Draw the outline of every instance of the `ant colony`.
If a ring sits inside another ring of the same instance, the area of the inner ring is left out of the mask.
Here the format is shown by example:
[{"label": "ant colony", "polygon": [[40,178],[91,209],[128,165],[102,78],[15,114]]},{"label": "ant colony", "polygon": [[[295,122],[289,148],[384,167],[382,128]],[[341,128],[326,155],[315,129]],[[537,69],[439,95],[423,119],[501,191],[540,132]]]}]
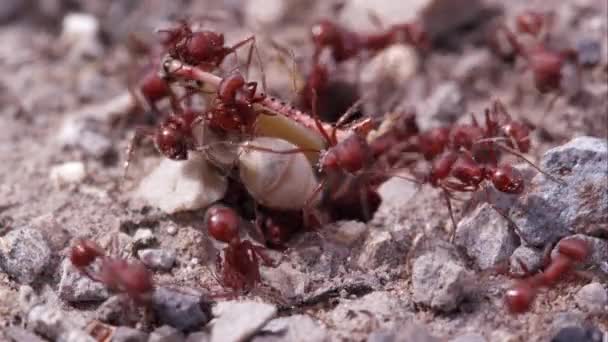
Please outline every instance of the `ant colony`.
[{"label": "ant colony", "polygon": [[[321,20],[312,26],[311,39],[314,50],[310,62],[311,70],[298,94],[302,110],[265,93],[265,80],[260,83],[248,79],[248,70],[255,55],[260,62],[255,36],[227,45],[221,32],[197,29],[188,21],[179,21],[175,27],[159,31],[160,43],[148,49],[150,61],[138,82],[134,82],[131,91],[146,111],[152,113],[153,123],[137,128],[128,148],[125,169],[125,174],[139,144],[149,139],[161,156],[178,161],[200,154],[227,176],[231,185],[224,201],[207,209],[203,225],[208,235],[224,247],[217,256],[215,272],[218,283],[234,292],[249,292],[262,282],[260,266],[272,267],[274,263],[267,249],[286,249],[290,239],[299,232],[320,229],[329,222],[346,219],[369,221],[380,204],[379,185],[393,176],[437,189],[445,201],[453,227],[449,239],[453,239],[457,222],[452,205],[456,194],[479,192],[491,187],[502,193],[520,195],[526,190],[523,174],[502,157],[510,155],[545,173],[523,155],[532,150],[531,127],[511,115],[500,99],[489,102],[481,123],[473,114],[469,123],[459,123],[423,130],[417,125],[416,113],[408,111],[390,113],[382,124],[359,110],[359,100],[334,123],[322,122],[318,112],[318,101],[327,91],[333,66],[363,56],[371,56],[396,43],[410,44],[421,53],[431,53],[431,41],[420,22],[395,24],[374,34],[351,31],[329,20]],[[530,12],[517,18],[517,33],[503,25],[496,33],[505,35],[514,55],[523,60],[532,72],[538,91],[559,94],[562,65],[577,58],[571,51],[553,51],[544,45],[542,35],[548,29],[545,16]],[[151,274],[142,264],[108,256],[93,240],[79,240],[73,246],[70,258],[74,266],[91,279],[102,283],[111,290],[126,294],[138,304],[146,304],[154,287]],[[506,307],[516,314],[528,310],[539,288],[549,287],[589,255],[589,247],[582,241],[573,240],[560,244],[558,254],[542,272],[519,280],[505,295]],[[230,64],[239,51],[247,51],[245,68]],[[531,36],[533,43],[524,45],[522,36]],[[261,238],[252,238],[247,231],[256,231]],[[502,216],[508,216],[490,203]]]}]

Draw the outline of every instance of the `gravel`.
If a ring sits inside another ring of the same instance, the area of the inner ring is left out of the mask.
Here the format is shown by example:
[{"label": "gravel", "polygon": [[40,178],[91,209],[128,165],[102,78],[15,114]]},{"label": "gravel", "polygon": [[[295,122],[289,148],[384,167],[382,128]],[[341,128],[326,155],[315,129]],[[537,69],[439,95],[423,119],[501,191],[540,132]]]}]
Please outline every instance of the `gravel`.
[{"label": "gravel", "polygon": [[211,318],[211,311],[210,304],[207,300],[203,298],[202,294],[195,291],[190,291],[175,289],[164,287],[158,287],[153,296],[153,309],[161,323],[168,325],[183,331],[190,331],[202,328]]},{"label": "gravel", "polygon": [[518,227],[524,240],[536,246],[543,246],[551,241],[568,235],[574,232],[582,234],[608,236],[608,179],[605,175],[608,171],[608,148],[605,140],[591,137],[577,137],[566,144],[547,151],[542,158],[541,168],[550,174],[561,178],[564,183],[558,183],[541,174],[534,177],[528,191],[522,196],[520,201],[511,211],[510,216]]},{"label": "gravel", "polygon": [[593,314],[600,314],[606,312],[608,304],[608,294],[606,290],[602,284],[595,282],[584,286],[577,292],[576,297],[576,302],[579,307],[586,312]]},{"label": "gravel", "polygon": [[4,272],[15,279],[22,284],[30,284],[46,269],[51,257],[51,250],[48,245],[41,232],[37,230],[28,228],[20,228],[9,232],[4,236],[0,238],[0,266]]},{"label": "gravel", "polygon": [[213,322],[211,332],[211,342],[234,341],[244,341],[251,337],[276,315],[278,309],[273,305],[259,302],[249,301],[230,301],[226,302],[219,302],[213,310],[214,316],[218,317]]},{"label": "gravel", "polygon": [[271,342],[288,341],[309,342],[326,341],[328,338],[328,334],[325,328],[324,328],[307,315],[295,315],[291,316],[277,318],[270,321],[262,328],[257,336],[252,339],[252,342]]},{"label": "gravel", "polygon": [[405,241],[395,239],[390,231],[372,231],[364,243],[360,254],[357,263],[361,268],[371,270],[383,265],[387,265],[395,267],[404,263],[407,251],[408,243]]},{"label": "gravel", "polygon": [[99,282],[93,281],[73,266],[69,259],[64,259],[61,266],[61,276],[58,288],[59,297],[63,300],[74,303],[101,301],[107,299],[110,295],[105,286]]},{"label": "gravel", "polygon": [[172,327],[164,325],[158,328],[153,331],[150,335],[148,342],[181,342],[185,341],[185,337],[183,333],[179,331]]},{"label": "gravel", "polygon": [[447,312],[456,309],[465,296],[467,286],[471,276],[458,256],[452,251],[446,248],[438,248],[434,251],[426,253],[413,260],[412,281],[413,300],[417,303],[433,308],[431,309]]},{"label": "gravel", "polygon": [[516,235],[510,227],[508,221],[488,204],[484,203],[458,223],[455,239],[456,245],[461,246],[468,256],[473,259],[477,266],[483,270],[493,268],[509,259],[517,247],[518,240]]},{"label": "gravel", "polygon": [[147,266],[155,270],[168,271],[174,266],[176,258],[176,254],[174,250],[158,249],[144,249],[138,251],[138,256],[141,261]]},{"label": "gravel", "polygon": [[573,341],[582,342],[602,342],[602,332],[595,328],[590,328],[574,326],[562,328],[551,340],[551,342],[569,342]]},{"label": "gravel", "polygon": [[[514,275],[519,276],[529,275],[529,273],[533,273],[539,270],[542,265],[543,261],[543,251],[539,250],[535,248],[522,245],[515,249],[509,260],[509,269],[510,273]],[[525,270],[521,264],[525,265]]]},{"label": "gravel", "polygon": [[112,336],[112,342],[144,342],[148,341],[148,334],[136,329],[130,327],[122,326],[117,327]]}]

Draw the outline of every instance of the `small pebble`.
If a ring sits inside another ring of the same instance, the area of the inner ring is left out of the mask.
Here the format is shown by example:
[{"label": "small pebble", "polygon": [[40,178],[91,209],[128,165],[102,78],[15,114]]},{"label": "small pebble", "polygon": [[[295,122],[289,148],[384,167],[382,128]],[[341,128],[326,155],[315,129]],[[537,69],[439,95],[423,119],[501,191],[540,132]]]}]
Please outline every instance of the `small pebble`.
[{"label": "small pebble", "polygon": [[173,236],[174,235],[177,233],[177,227],[173,225],[170,225],[166,230],[168,234]]},{"label": "small pebble", "polygon": [[157,270],[168,271],[174,266],[176,255],[173,250],[157,249],[144,249],[138,251],[139,258],[145,265]]},{"label": "small pebble", "polygon": [[74,161],[72,162],[68,162],[58,165],[53,166],[50,170],[49,177],[52,182],[57,186],[63,186],[63,185],[80,183],[84,180],[86,176],[86,172],[85,167],[83,163],[78,161]]},{"label": "small pebble", "polygon": [[154,330],[150,335],[148,342],[182,342],[186,339],[183,333],[170,326],[164,325]]},{"label": "small pebble", "polygon": [[22,284],[30,284],[46,269],[51,257],[51,250],[40,231],[28,228],[12,230],[4,236],[0,238],[0,266],[2,270]]},{"label": "small pebble", "polygon": [[73,266],[70,260],[66,258],[61,265],[61,276],[58,288],[58,293],[60,298],[66,301],[73,303],[100,301],[107,299],[109,297],[109,293],[105,286],[99,282],[93,281]]},{"label": "small pebble", "polygon": [[597,329],[592,327],[586,328],[574,326],[570,326],[561,329],[551,340],[551,342],[602,342],[602,332]]},{"label": "small pebble", "polygon": [[211,313],[211,303],[203,298],[202,294],[197,292],[167,288],[168,287],[158,287],[153,296],[153,308],[160,322],[173,327],[182,331],[191,331],[202,327],[212,318]]},{"label": "small pebble", "polygon": [[114,332],[112,336],[112,342],[146,342],[148,339],[148,335],[145,333],[136,329],[124,326],[119,326]]},{"label": "small pebble", "polygon": [[153,230],[140,228],[141,229],[137,229],[133,237],[133,240],[134,248],[138,249],[151,246],[157,242],[157,240],[155,236],[152,231]]},{"label": "small pebble", "polygon": [[606,312],[608,303],[608,294],[605,288],[599,283],[595,282],[586,285],[581,288],[577,293],[575,298],[578,306],[583,310],[589,313],[593,314],[597,314]]},{"label": "small pebble", "polygon": [[270,304],[251,301],[230,301],[218,303],[214,310],[214,316],[217,316],[214,322],[211,332],[211,342],[234,341],[244,341],[251,337],[271,319],[276,315],[277,311],[276,307]]}]

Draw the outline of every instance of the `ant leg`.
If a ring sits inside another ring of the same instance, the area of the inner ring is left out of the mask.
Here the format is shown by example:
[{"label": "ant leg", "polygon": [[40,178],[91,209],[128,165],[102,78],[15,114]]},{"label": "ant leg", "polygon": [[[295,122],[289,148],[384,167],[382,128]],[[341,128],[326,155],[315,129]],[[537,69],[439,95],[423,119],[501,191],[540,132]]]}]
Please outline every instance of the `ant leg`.
[{"label": "ant leg", "polygon": [[331,133],[332,144],[337,144],[337,129],[343,125],[356,113],[356,109],[363,103],[364,97],[362,97],[353,103],[347,110],[344,114],[340,116],[340,117],[333,126]]},{"label": "ant leg", "polygon": [[295,53],[290,49],[282,45],[271,39],[270,42],[272,48],[287,56],[292,62],[292,66],[291,68],[287,66],[287,62],[282,58],[278,58],[278,62],[285,67],[289,69],[292,86],[292,102],[297,96],[298,88],[297,83],[298,85],[298,78],[297,76],[298,72],[298,68]]},{"label": "ant leg", "polygon": [[324,138],[325,139],[328,146],[332,146],[332,144],[333,140],[325,129],[325,128],[319,118],[318,111],[318,95],[316,89],[311,89],[312,95],[312,115],[315,125],[319,131],[320,133]]},{"label": "ant leg", "polygon": [[452,231],[450,235],[449,242],[452,243],[454,242],[456,233],[457,227],[456,221],[453,214],[453,211],[448,192],[445,188],[442,188],[444,198],[446,202],[451,220],[453,225],[453,227]]},{"label": "ant leg", "polygon": [[135,132],[129,143],[126,153],[127,156],[125,161],[124,166],[123,180],[127,178],[128,171],[134,152],[135,148],[139,145],[144,138],[149,138],[153,137],[154,133],[154,129],[140,127],[135,129]]},{"label": "ant leg", "polygon": [[535,164],[526,158],[522,154],[515,150],[507,146],[500,144],[496,144],[496,146],[505,151],[514,155],[533,167],[535,169],[539,172],[558,184],[566,185],[566,182],[561,179],[550,174],[544,171],[539,167]]}]

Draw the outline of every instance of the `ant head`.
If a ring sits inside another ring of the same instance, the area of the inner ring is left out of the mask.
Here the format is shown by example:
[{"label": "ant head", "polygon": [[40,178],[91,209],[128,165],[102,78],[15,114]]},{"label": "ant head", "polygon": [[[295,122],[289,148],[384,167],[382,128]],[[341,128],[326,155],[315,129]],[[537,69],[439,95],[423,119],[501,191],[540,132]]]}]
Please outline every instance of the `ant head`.
[{"label": "ant head", "polygon": [[590,252],[590,248],[587,242],[581,239],[573,239],[565,240],[561,241],[558,245],[558,252],[578,262],[583,262],[588,256]]},{"label": "ant head", "polygon": [[105,280],[107,286],[114,287],[115,285],[119,289],[125,292],[135,300],[143,300],[150,295],[154,288],[152,276],[151,272],[140,262],[136,262],[130,263],[123,259],[106,259],[105,272],[102,276]]},{"label": "ant head", "polygon": [[430,130],[419,135],[419,144],[422,151],[426,159],[432,159],[436,156],[442,153],[445,149],[448,143],[450,135],[450,129],[446,127],[438,127]]},{"label": "ant head", "polygon": [[237,213],[232,208],[220,206],[216,206],[209,209],[207,213],[205,222],[209,233],[214,239],[227,243],[230,243],[231,241],[238,240],[239,234],[240,219]]},{"label": "ant head", "polygon": [[224,47],[224,38],[223,34],[211,31],[201,31],[192,33],[186,47],[188,57],[193,61],[198,61],[199,63],[212,60],[218,57],[218,53],[223,53]]},{"label": "ant head", "polygon": [[459,180],[463,183],[468,185],[472,185],[476,186],[482,182],[484,177],[484,171],[473,159],[469,154],[461,154],[453,165],[451,173],[455,178]]},{"label": "ant head", "polygon": [[169,91],[167,83],[154,71],[151,71],[145,75],[141,83],[140,88],[142,94],[149,102],[153,103],[167,96]]},{"label": "ant head", "polygon": [[322,168],[325,170],[341,168],[352,173],[362,169],[370,157],[370,150],[364,138],[356,134],[353,134],[326,152],[321,162]]},{"label": "ant head", "polygon": [[245,85],[245,80],[243,76],[238,72],[234,72],[221,80],[218,89],[218,96],[222,102],[227,103],[234,103],[237,91]]},{"label": "ant head", "polygon": [[471,150],[474,142],[484,137],[483,130],[480,126],[466,125],[455,125],[452,130],[450,136],[450,140],[454,148],[458,149],[458,148],[462,147],[466,150]]},{"label": "ant head", "polygon": [[506,292],[505,297],[505,303],[507,307],[510,312],[516,314],[526,312],[530,307],[536,295],[536,291],[534,287],[529,283],[525,281],[520,281],[513,287]]},{"label": "ant head", "polygon": [[170,124],[164,124],[159,127],[156,133],[154,140],[158,150],[166,157],[173,160],[187,160],[188,145],[184,134],[176,125]]},{"label": "ant head", "polygon": [[76,244],[72,248],[70,254],[70,260],[74,266],[79,267],[85,267],[90,265],[96,258],[105,255],[102,249],[96,242],[89,240],[78,240]]},{"label": "ant head", "polygon": [[544,25],[545,19],[545,15],[541,13],[534,11],[529,10],[517,16],[516,21],[517,30],[521,33],[525,33],[537,37],[540,33]]},{"label": "ant head", "polygon": [[562,70],[564,63],[564,57],[560,54],[555,53],[544,49],[539,49],[532,52],[529,57],[534,76],[535,85],[540,92],[544,93],[559,89],[562,77]]},{"label": "ant head", "polygon": [[524,189],[524,181],[523,176],[520,171],[510,165],[506,164],[501,164],[495,169],[491,171],[490,177],[492,182],[496,188],[499,191],[511,194],[521,194]]},{"label": "ant head", "polygon": [[338,41],[339,41],[341,37],[338,26],[329,20],[325,19],[316,23],[312,28],[312,39],[316,47],[319,48],[325,46],[334,45]]}]

